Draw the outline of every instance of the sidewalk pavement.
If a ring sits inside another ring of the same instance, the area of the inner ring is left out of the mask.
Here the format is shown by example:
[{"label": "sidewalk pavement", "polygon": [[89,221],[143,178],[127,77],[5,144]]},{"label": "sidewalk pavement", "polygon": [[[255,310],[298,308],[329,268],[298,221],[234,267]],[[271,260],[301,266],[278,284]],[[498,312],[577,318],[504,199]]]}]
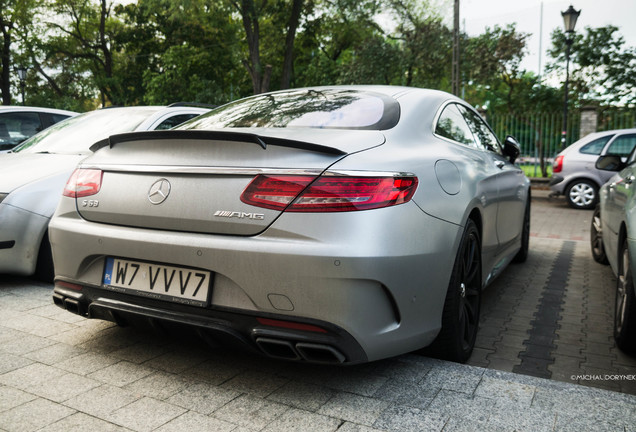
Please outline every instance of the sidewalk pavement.
[{"label": "sidewalk pavement", "polygon": [[[160,334],[133,328],[122,328],[107,322],[84,319],[57,308],[51,301],[51,285],[0,275],[0,432],[29,431],[189,431],[328,431],[351,432],[394,431],[636,431],[636,395],[588,387],[589,382],[636,382],[636,369],[626,369],[622,375],[594,374],[572,364],[564,382],[489,368],[451,363],[412,354],[364,365],[347,367],[315,366],[276,361],[206,346],[200,340]],[[564,242],[574,243],[564,249],[576,258],[585,241],[570,240],[580,234],[575,224],[559,230],[565,238],[547,238],[549,223],[533,228],[530,263],[506,270],[485,305],[485,328],[511,323],[496,315],[507,307],[515,316],[528,321],[537,309],[523,307],[532,293],[533,276],[549,280],[553,268],[541,269],[539,257],[552,252],[556,257]],[[505,344],[489,350],[487,329],[480,342],[484,362],[498,359],[491,352],[503,355]],[[536,197],[535,213],[550,220],[554,209]],[[519,298],[510,298],[502,288],[521,289]],[[521,366],[511,351],[508,367]],[[528,322],[524,322],[518,329],[526,332]]]}]

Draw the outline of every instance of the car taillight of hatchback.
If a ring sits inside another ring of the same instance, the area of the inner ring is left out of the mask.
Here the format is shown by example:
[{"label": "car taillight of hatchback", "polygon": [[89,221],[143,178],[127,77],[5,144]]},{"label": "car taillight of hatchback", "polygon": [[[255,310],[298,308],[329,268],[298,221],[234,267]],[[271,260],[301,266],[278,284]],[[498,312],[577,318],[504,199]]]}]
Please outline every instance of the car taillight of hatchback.
[{"label": "car taillight of hatchback", "polygon": [[562,155],[558,155],[555,160],[553,166],[553,173],[559,173],[562,171],[563,167],[563,162],[564,156]]}]

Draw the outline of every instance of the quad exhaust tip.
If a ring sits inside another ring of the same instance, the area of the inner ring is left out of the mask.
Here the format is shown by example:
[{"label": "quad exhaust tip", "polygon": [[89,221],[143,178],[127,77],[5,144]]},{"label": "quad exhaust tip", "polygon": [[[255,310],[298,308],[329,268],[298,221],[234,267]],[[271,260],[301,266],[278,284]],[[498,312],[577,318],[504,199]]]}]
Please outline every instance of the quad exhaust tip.
[{"label": "quad exhaust tip", "polygon": [[341,364],[345,362],[346,358],[340,351],[328,345],[302,342],[296,343],[286,340],[267,338],[257,338],[256,343],[263,352],[271,357],[295,361],[300,361],[302,360],[313,363],[330,364]]}]

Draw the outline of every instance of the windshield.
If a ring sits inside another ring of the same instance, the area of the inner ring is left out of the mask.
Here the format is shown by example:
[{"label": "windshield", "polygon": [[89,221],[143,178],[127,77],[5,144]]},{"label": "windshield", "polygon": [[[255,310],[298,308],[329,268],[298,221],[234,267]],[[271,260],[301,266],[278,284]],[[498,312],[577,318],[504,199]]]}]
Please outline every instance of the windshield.
[{"label": "windshield", "polygon": [[14,152],[35,153],[81,154],[89,154],[91,145],[114,134],[133,131],[145,120],[156,112],[162,109],[162,107],[136,107],[132,108],[111,108],[93,111],[70,118],[54,125],[30,138],[13,150]]},{"label": "windshield", "polygon": [[292,127],[309,128],[382,130],[394,127],[399,119],[399,104],[393,99],[380,93],[341,89],[300,89],[255,96],[228,104],[177,128],[184,129],[248,128],[253,127],[288,128]]}]

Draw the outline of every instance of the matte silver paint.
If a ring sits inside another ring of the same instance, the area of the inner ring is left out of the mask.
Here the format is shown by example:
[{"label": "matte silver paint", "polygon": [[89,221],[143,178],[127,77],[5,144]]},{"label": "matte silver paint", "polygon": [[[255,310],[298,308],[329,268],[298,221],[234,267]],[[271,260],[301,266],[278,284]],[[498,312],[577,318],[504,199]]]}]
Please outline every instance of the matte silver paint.
[{"label": "matte silver paint", "polygon": [[[98,196],[100,207],[77,210],[73,199],[63,198],[49,228],[58,279],[96,287],[100,286],[105,257],[114,256],[209,270],[215,273],[211,302],[212,307],[305,318],[336,324],[355,338],[371,361],[418,349],[433,341],[440,329],[442,310],[458,245],[468,217],[478,219],[482,236],[483,285],[489,283],[518,252],[529,183],[521,171],[499,155],[436,137],[432,128],[439,111],[448,100],[467,105],[447,93],[408,88],[367,87],[392,96],[400,103],[400,124],[385,131],[302,129],[247,129],[251,133],[269,137],[300,140],[344,150],[344,156],[271,145],[265,150],[251,142],[179,140],[156,142],[146,139],[102,149],[82,163],[83,167],[104,168],[104,180]],[[418,188],[411,202],[381,209],[336,213],[289,213],[248,206],[238,198],[258,170],[293,170],[358,174],[373,173],[413,173],[419,180]],[[169,199],[157,207],[147,201],[148,188],[161,177],[169,180],[173,187]],[[263,219],[212,217],[218,210],[265,214]],[[438,160],[450,161],[436,168]],[[452,165],[454,173],[444,172]]]}]

